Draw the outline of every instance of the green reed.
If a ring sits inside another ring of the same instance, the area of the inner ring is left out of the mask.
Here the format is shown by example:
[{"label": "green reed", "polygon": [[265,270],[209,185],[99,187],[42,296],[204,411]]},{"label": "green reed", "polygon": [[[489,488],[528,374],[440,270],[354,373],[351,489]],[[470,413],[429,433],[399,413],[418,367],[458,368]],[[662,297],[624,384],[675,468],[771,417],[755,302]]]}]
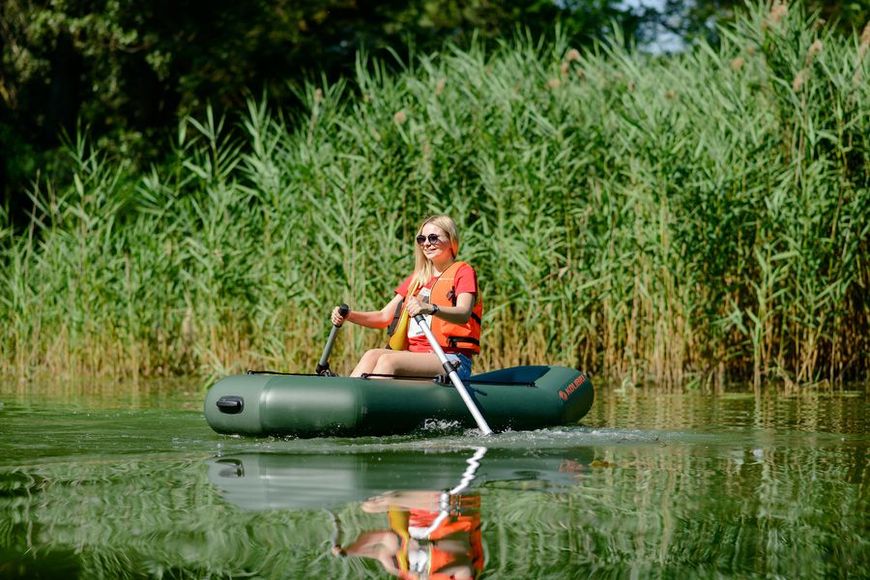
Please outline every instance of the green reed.
[{"label": "green reed", "polygon": [[[71,146],[71,179],[39,179],[34,187],[35,216],[27,231],[14,235],[0,214],[0,345],[0,372],[27,374],[38,371],[124,375],[187,374],[217,375],[250,367],[301,370],[313,368],[328,331],[328,311],[343,300],[357,308],[380,308],[412,265],[412,236],[422,216],[445,211],[458,219],[463,240],[460,257],[477,267],[486,306],[484,341],[479,368],[545,362],[571,365],[632,383],[719,385],[729,379],[778,380],[790,385],[867,377],[870,184],[869,28],[861,37],[842,38],[797,8],[754,6],[724,33],[720,49],[701,44],[685,54],[655,58],[615,43],[581,54],[558,38],[551,43],[520,39],[495,49],[451,47],[409,63],[398,74],[360,56],[353,80],[299,88],[305,111],[288,115],[251,100],[240,124],[231,125],[208,112],[181,122],[169,163],[141,172],[78,141]],[[346,371],[363,349],[384,343],[382,333],[347,327],[332,357],[333,367]]]}]

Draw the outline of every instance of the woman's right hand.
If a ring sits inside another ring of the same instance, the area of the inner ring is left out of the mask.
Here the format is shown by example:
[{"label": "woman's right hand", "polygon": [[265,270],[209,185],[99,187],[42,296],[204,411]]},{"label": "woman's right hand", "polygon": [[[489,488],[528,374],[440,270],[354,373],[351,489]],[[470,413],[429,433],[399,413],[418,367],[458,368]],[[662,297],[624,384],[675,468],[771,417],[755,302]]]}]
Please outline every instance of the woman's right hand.
[{"label": "woman's right hand", "polygon": [[342,316],[341,311],[341,306],[336,306],[332,312],[331,317],[332,323],[336,326],[340,327],[347,318],[347,314],[348,316],[350,312],[349,309],[346,316]]}]

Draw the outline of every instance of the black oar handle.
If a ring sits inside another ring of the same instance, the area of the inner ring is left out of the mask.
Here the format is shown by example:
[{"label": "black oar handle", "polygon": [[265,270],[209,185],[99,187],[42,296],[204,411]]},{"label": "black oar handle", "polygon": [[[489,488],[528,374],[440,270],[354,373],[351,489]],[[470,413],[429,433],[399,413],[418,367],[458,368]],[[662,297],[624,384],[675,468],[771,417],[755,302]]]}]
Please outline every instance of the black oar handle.
[{"label": "black oar handle", "polygon": [[[321,375],[327,375],[331,374],[329,367],[328,359],[334,344],[339,326],[334,324],[331,331],[319,362],[316,368],[316,374]],[[339,307],[339,314],[344,318],[349,314],[350,310],[349,306],[346,304],[341,304]]]}]

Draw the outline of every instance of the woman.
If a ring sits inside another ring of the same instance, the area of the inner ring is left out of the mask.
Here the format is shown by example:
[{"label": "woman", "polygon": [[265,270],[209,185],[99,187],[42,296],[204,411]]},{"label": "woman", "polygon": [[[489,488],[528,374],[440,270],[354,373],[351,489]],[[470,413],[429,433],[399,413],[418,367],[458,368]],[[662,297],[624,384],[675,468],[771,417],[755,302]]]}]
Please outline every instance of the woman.
[{"label": "woman", "polygon": [[351,545],[345,546],[335,543],[330,551],[337,556],[367,557],[379,561],[386,571],[400,578],[408,580],[422,578],[474,579],[483,571],[485,558],[481,530],[481,499],[479,493],[455,495],[448,492],[426,491],[391,491],[362,502],[361,509],[367,513],[386,513],[390,528],[363,532]]},{"label": "woman", "polygon": [[340,326],[345,320],[371,328],[387,328],[403,301],[411,319],[408,328],[408,349],[401,351],[385,348],[366,351],[350,376],[375,375],[412,375],[434,376],[443,372],[443,368],[422,330],[412,317],[423,314],[433,333],[449,359],[459,364],[458,373],[464,383],[471,375],[472,357],[479,352],[480,326],[482,306],[478,291],[476,273],[468,264],[456,260],[459,247],[459,238],[455,222],[449,216],[439,215],[425,219],[417,232],[415,251],[416,264],[414,272],[397,287],[393,299],[379,311],[350,311],[346,317],[342,317],[337,306],[332,312],[332,323]]}]

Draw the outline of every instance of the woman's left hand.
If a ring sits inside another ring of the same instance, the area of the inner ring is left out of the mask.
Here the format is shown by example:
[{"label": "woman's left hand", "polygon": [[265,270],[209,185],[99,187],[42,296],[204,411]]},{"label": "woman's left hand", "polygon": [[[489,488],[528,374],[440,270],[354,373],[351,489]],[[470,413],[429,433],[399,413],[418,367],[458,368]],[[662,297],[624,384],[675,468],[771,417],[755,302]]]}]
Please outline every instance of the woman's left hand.
[{"label": "woman's left hand", "polygon": [[422,302],[415,297],[409,297],[406,301],[406,309],[410,317],[414,317],[418,315],[428,315],[432,313],[432,306],[428,303]]}]

